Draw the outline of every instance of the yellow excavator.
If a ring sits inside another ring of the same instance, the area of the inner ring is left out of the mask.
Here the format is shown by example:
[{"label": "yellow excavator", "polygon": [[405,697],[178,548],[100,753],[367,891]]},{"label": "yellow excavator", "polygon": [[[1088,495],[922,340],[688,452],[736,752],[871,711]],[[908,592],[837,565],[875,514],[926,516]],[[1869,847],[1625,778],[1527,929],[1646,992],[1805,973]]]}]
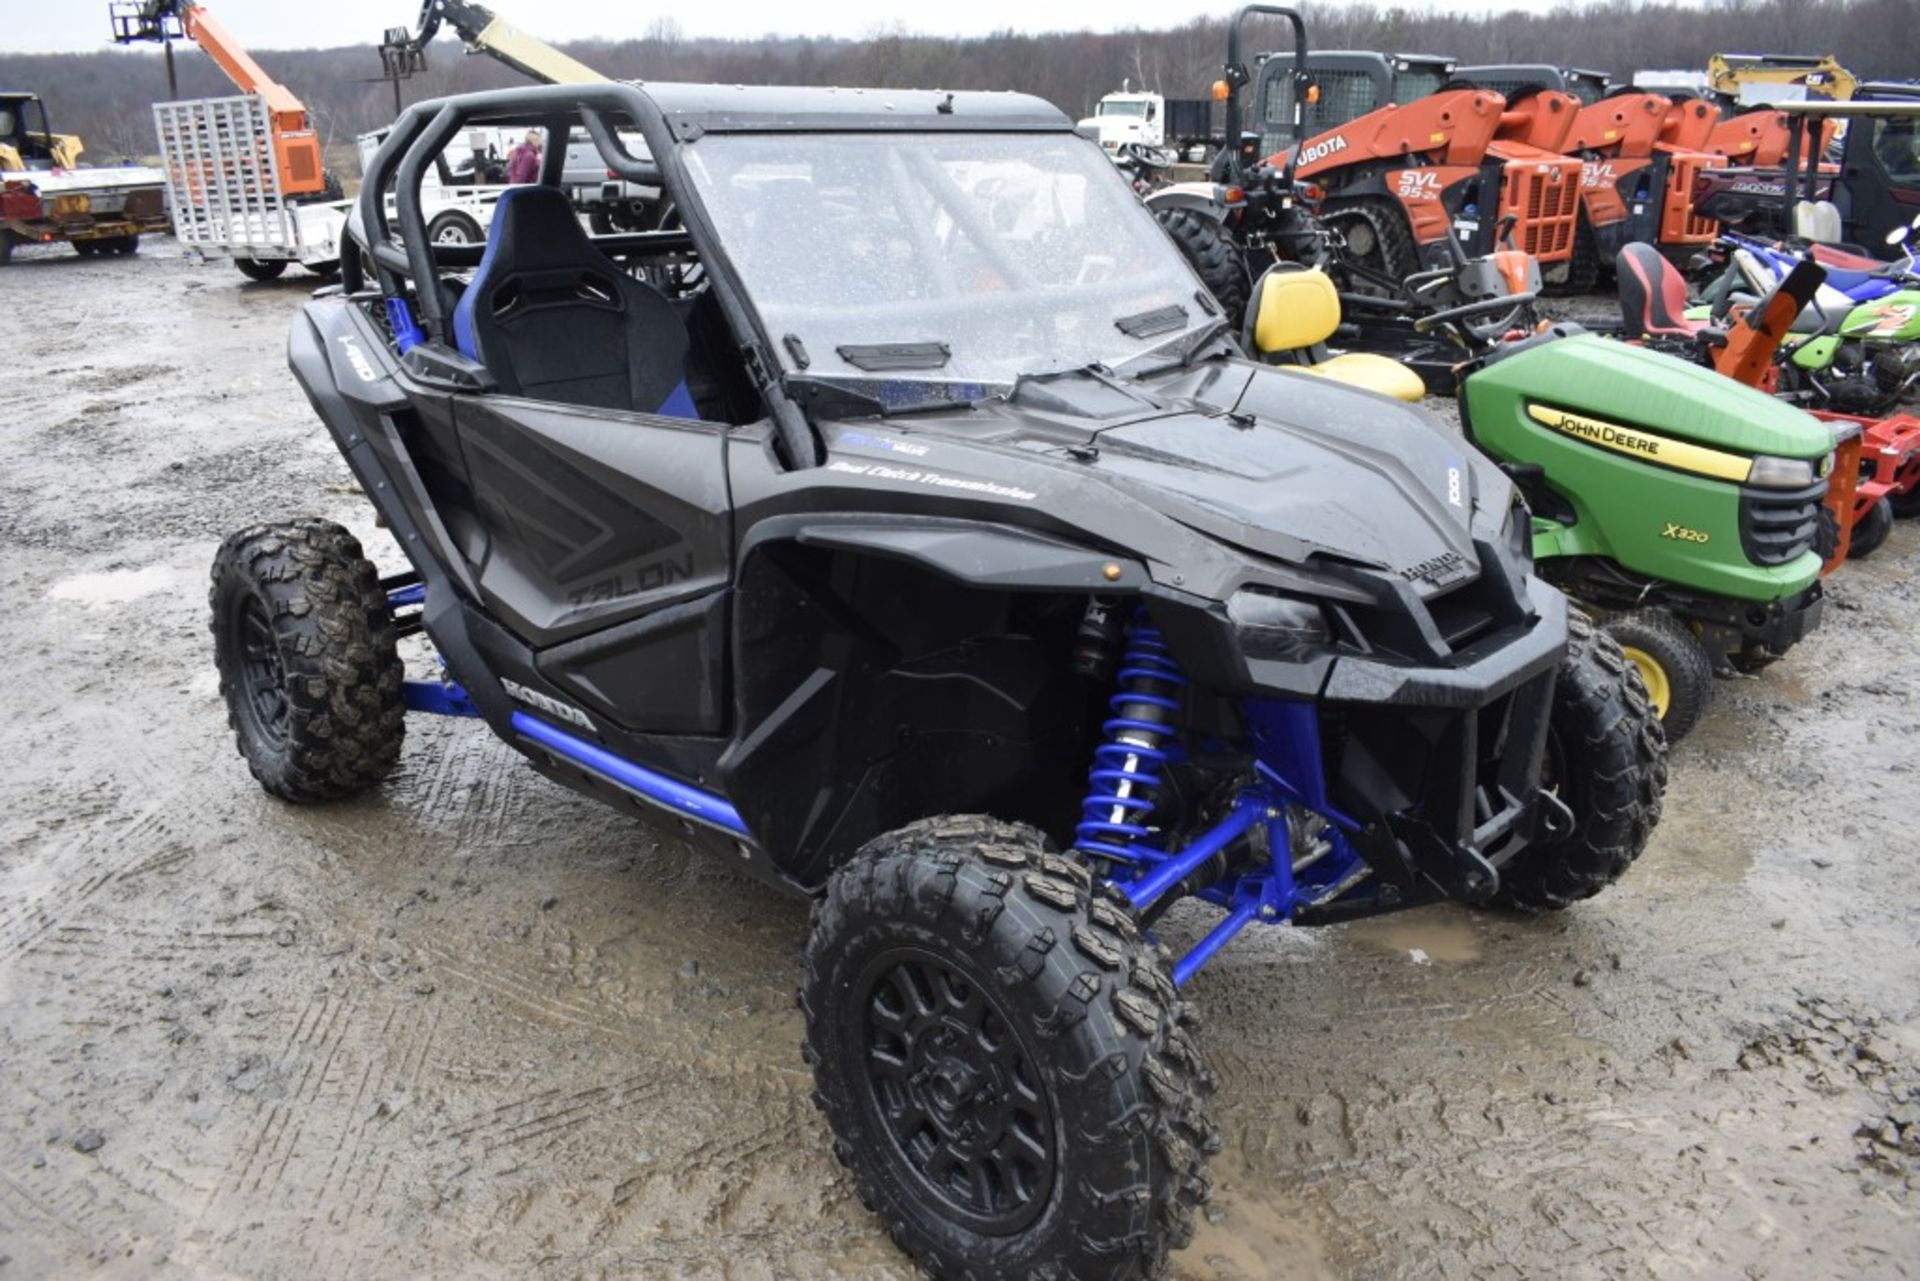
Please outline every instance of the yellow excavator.
[{"label": "yellow excavator", "polygon": [[1726,107],[1739,108],[1810,99],[1851,100],[1858,87],[1858,79],[1831,55],[1732,54],[1722,53],[1711,56],[1707,70],[1710,90]]}]

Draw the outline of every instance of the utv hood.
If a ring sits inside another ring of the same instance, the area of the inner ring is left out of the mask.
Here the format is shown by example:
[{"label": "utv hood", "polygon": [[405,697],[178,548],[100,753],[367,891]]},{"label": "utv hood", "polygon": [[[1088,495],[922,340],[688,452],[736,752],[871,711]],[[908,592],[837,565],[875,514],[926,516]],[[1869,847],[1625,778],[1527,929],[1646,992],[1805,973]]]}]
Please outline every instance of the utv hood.
[{"label": "utv hood", "polygon": [[1208,406],[1111,426],[1097,431],[1098,469],[1153,503],[1166,515],[1206,535],[1263,556],[1303,565],[1313,557],[1393,572],[1422,589],[1451,586],[1478,573],[1473,530],[1476,503],[1491,508],[1486,537],[1496,536],[1510,501],[1507,481],[1425,411],[1298,372],[1240,365],[1224,377],[1209,377],[1184,392]]}]

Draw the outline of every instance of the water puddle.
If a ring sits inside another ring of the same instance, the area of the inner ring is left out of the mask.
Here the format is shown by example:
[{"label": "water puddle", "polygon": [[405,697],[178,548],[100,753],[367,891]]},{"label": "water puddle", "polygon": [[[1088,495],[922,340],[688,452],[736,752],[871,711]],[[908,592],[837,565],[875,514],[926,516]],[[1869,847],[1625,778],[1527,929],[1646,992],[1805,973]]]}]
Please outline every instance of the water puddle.
[{"label": "water puddle", "polygon": [[1357,923],[1351,927],[1350,938],[1370,949],[1400,956],[1412,964],[1448,964],[1470,962],[1481,956],[1481,943],[1470,917],[1454,909],[1443,908],[1415,912]]},{"label": "water puddle", "polygon": [[172,590],[178,577],[174,570],[163,564],[133,570],[118,570],[72,576],[55,583],[49,593],[52,599],[93,607],[116,605]]}]

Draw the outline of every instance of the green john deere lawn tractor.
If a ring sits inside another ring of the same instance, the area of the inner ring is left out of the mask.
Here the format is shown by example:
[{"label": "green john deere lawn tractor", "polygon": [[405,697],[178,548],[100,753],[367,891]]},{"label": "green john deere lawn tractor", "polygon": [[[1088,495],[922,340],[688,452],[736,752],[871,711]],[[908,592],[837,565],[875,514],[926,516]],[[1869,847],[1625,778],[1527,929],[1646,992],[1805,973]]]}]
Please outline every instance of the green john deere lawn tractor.
[{"label": "green john deere lawn tractor", "polygon": [[1640,670],[1671,739],[1684,735],[1700,717],[1717,671],[1754,672],[1783,653],[1817,624],[1822,608],[1820,536],[1834,453],[1833,432],[1809,414],[1707,369],[1669,356],[1565,329],[1554,329],[1483,355],[1461,385],[1462,422],[1471,440],[1514,476],[1532,508],[1534,555],[1541,575],[1607,616],[1606,626]]}]

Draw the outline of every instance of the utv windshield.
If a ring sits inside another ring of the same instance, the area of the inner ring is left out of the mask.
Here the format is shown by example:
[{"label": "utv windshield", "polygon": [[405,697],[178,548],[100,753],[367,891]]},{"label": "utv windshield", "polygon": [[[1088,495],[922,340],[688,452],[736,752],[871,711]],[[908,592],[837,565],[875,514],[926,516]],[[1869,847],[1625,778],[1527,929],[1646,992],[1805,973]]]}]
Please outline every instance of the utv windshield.
[{"label": "utv windshield", "polygon": [[684,152],[699,195],[789,373],[870,384],[861,390],[891,406],[937,396],[971,400],[1029,375],[1101,365],[1116,369],[1146,356],[1175,360],[1218,326],[1184,260],[1095,145],[1068,135],[843,134],[822,136],[709,134]]}]

